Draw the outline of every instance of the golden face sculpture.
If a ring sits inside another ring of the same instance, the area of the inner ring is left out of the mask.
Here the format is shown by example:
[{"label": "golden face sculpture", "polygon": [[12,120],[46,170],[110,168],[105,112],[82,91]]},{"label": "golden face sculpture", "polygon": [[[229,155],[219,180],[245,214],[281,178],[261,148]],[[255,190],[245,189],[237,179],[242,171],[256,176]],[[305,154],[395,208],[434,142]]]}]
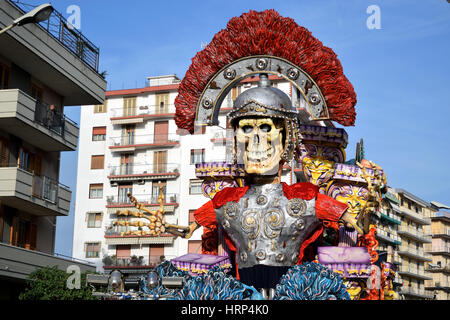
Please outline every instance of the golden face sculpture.
[{"label": "golden face sculpture", "polygon": [[298,160],[301,164],[305,175],[308,181],[318,186],[324,185],[332,179],[334,172],[334,166],[336,162],[343,162],[345,159],[345,151],[339,147],[306,143],[301,146],[302,153]]},{"label": "golden face sculpture", "polygon": [[367,188],[358,184],[354,184],[338,182],[331,182],[327,187],[326,193],[330,196],[339,201],[348,205],[348,212],[355,218],[357,218],[359,214],[366,204],[368,199],[368,192]]},{"label": "golden face sculpture", "polygon": [[278,173],[279,166],[283,149],[283,145],[282,141],[283,137],[282,133],[283,127],[279,123],[275,124],[272,118],[244,118],[239,121],[236,130],[236,151],[238,162],[244,164],[246,173],[251,174],[270,175],[274,175]]}]

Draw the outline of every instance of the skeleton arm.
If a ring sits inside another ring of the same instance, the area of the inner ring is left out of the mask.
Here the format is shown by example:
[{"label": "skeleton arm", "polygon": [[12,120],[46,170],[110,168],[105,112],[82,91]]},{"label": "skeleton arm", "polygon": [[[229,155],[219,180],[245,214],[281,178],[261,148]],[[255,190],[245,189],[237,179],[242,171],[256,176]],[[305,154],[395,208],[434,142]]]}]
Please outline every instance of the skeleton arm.
[{"label": "skeleton arm", "polygon": [[[163,189],[160,185],[159,189],[160,193],[158,197],[158,202],[160,206],[159,210],[155,211],[152,211],[146,208],[143,204],[139,202],[129,192],[128,196],[130,200],[138,209],[146,212],[151,215],[150,218],[146,216],[139,212],[139,216],[150,220],[155,223],[151,217],[158,217],[157,220],[161,220],[161,225],[159,226],[159,230],[155,230],[155,234],[159,235],[160,233],[165,231],[174,235],[177,236],[188,239],[192,236],[193,232],[200,227],[196,222],[192,223],[188,227],[171,224],[165,222],[162,216],[164,212],[164,200]],[[155,226],[149,224],[147,225],[151,230],[156,228]]]},{"label": "skeleton arm", "polygon": [[376,212],[381,205],[380,191],[384,186],[383,180],[379,170],[377,169],[375,164],[371,161],[369,161],[374,171],[374,176],[373,183],[371,176],[367,172],[365,168],[358,162],[356,163],[363,172],[362,177],[367,181],[368,187],[368,200],[366,204],[359,215],[357,222],[358,225],[363,228],[364,234],[368,234],[370,227],[370,216]]}]

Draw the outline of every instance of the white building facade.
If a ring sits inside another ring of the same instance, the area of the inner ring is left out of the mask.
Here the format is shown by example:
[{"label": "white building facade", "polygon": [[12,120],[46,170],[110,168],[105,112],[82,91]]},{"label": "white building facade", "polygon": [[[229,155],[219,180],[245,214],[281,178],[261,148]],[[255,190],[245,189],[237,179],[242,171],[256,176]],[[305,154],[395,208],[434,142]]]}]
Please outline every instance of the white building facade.
[{"label": "white building facade", "polygon": [[[114,222],[122,218],[117,214],[117,210],[136,210],[127,197],[128,191],[151,210],[158,208],[158,185],[164,186],[165,202],[165,218],[168,223],[186,226],[193,220],[192,213],[209,200],[202,193],[201,182],[195,175],[195,162],[225,162],[229,159],[226,115],[231,109],[233,100],[243,91],[257,85],[257,79],[248,79],[232,90],[222,106],[219,118],[219,126],[200,128],[192,135],[178,131],[174,120],[175,110],[174,104],[180,79],[173,75],[148,77],[149,86],[142,88],[108,91],[104,105],[82,107],[81,114],[73,247],[73,257],[95,262],[98,271],[103,271],[105,259],[126,265],[137,258],[143,266],[156,265],[162,258],[169,259],[191,252],[201,253],[201,240],[202,230],[197,230],[190,239],[177,238],[169,234],[154,236],[143,234],[147,228],[114,226]],[[291,84],[271,75],[272,84],[290,96],[296,104],[297,96],[293,90]],[[290,184],[296,183],[295,168],[285,167],[282,180]],[[132,229],[137,235],[125,235]]]}]

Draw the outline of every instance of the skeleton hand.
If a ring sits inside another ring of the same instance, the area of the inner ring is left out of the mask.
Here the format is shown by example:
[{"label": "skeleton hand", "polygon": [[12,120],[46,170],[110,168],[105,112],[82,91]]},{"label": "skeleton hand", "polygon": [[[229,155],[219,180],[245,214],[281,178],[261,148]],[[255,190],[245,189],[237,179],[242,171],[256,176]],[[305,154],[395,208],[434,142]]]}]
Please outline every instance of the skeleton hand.
[{"label": "skeleton hand", "polygon": [[370,226],[370,219],[371,215],[375,213],[381,205],[381,189],[385,186],[383,181],[383,177],[377,165],[371,161],[369,162],[374,172],[373,178],[368,174],[365,167],[361,163],[357,162],[358,167],[362,170],[362,177],[367,181],[368,187],[368,198],[366,204],[359,214],[357,224],[363,228],[364,233],[368,233]]},{"label": "skeleton hand", "polygon": [[179,236],[183,238],[188,239],[192,236],[193,232],[201,226],[194,222],[187,227],[183,226],[167,224],[165,224],[166,227],[166,231],[177,236]]}]

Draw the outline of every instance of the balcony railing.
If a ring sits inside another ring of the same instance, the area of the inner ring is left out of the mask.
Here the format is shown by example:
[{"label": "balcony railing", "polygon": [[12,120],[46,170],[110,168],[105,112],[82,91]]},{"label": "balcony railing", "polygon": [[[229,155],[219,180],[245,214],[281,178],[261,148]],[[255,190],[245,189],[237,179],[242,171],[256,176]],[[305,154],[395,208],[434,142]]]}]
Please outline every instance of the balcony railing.
[{"label": "balcony railing", "polygon": [[450,254],[450,246],[446,246],[445,245],[441,246],[430,246],[432,247],[427,250],[431,253],[437,253]]},{"label": "balcony railing", "polygon": [[[98,72],[99,60],[99,49],[80,32],[69,23],[67,21],[62,14],[55,10],[54,9],[48,20],[39,23],[38,25],[57,40],[59,42],[74,55],[83,61],[88,66],[95,71]],[[35,6],[16,0],[8,0],[21,11],[25,13],[33,9]]]},{"label": "balcony railing", "polygon": [[62,137],[64,137],[65,125],[65,119],[66,121],[65,115],[51,109],[49,105],[40,101],[36,101],[35,116],[34,120],[43,126],[51,130],[56,133]]},{"label": "balcony railing", "polygon": [[164,174],[175,173],[173,174],[178,174],[179,170],[179,164],[125,164],[118,166],[110,166],[110,176],[138,175]]},{"label": "balcony railing", "polygon": [[176,134],[167,134],[137,135],[132,134],[128,135],[114,137],[109,138],[109,144],[110,148],[113,148],[129,146],[146,146],[154,144],[156,145],[165,144],[175,144],[179,143],[180,136]]},{"label": "balcony railing", "polygon": [[174,256],[151,255],[146,257],[141,256],[137,257],[115,257],[115,256],[104,258],[105,266],[107,268],[119,267],[131,268],[136,267],[140,268],[147,267],[156,267],[164,261],[169,260],[176,257]]},{"label": "balcony railing", "polygon": [[[107,205],[110,206],[115,206],[132,205],[132,204],[128,197],[124,196],[120,197],[112,196],[111,197],[107,197]],[[158,204],[158,196],[160,195],[145,195],[133,194],[137,201],[147,205],[150,204]],[[179,194],[171,193],[166,193],[168,194],[164,194],[164,203],[178,203],[179,198]]]},{"label": "balcony railing", "polygon": [[427,299],[429,299],[433,298],[433,293],[429,291],[422,289],[411,287],[402,287],[400,293],[406,295],[415,296]]},{"label": "balcony railing", "polygon": [[130,117],[150,115],[163,115],[174,114],[175,110],[174,104],[167,104],[163,107],[155,105],[147,105],[139,106],[131,108],[110,108],[110,114],[112,118],[121,117]]},{"label": "balcony railing", "polygon": [[431,260],[431,255],[423,251],[425,250],[421,249],[418,249],[410,247],[404,245],[400,245],[398,250],[400,254],[407,255],[412,255],[413,257],[427,260]]},{"label": "balcony railing", "polygon": [[52,203],[57,203],[58,197],[58,191],[59,183],[52,179],[45,176],[41,176],[33,175],[32,190],[32,196],[48,201]]},{"label": "balcony railing", "polygon": [[401,242],[401,238],[397,235],[393,233],[395,232],[389,232],[382,229],[378,229],[377,232],[377,236],[380,236],[388,239],[392,242],[397,243],[395,244],[400,244]]},{"label": "balcony railing", "polygon": [[423,267],[416,268],[418,267],[413,265],[407,266],[400,265],[398,269],[398,272],[409,273],[425,276],[424,269]]},{"label": "balcony railing", "polygon": [[398,232],[399,233],[412,236],[413,237],[416,239],[426,242],[431,242],[431,236],[427,235],[425,235],[422,231],[415,229],[411,227],[405,226],[400,226]]},{"label": "balcony railing", "polygon": [[427,224],[427,225],[431,224],[431,219],[428,217],[423,216],[416,212],[403,206],[400,207],[395,205],[392,205],[394,209],[400,211],[399,213],[404,215],[413,220],[422,224]]}]

